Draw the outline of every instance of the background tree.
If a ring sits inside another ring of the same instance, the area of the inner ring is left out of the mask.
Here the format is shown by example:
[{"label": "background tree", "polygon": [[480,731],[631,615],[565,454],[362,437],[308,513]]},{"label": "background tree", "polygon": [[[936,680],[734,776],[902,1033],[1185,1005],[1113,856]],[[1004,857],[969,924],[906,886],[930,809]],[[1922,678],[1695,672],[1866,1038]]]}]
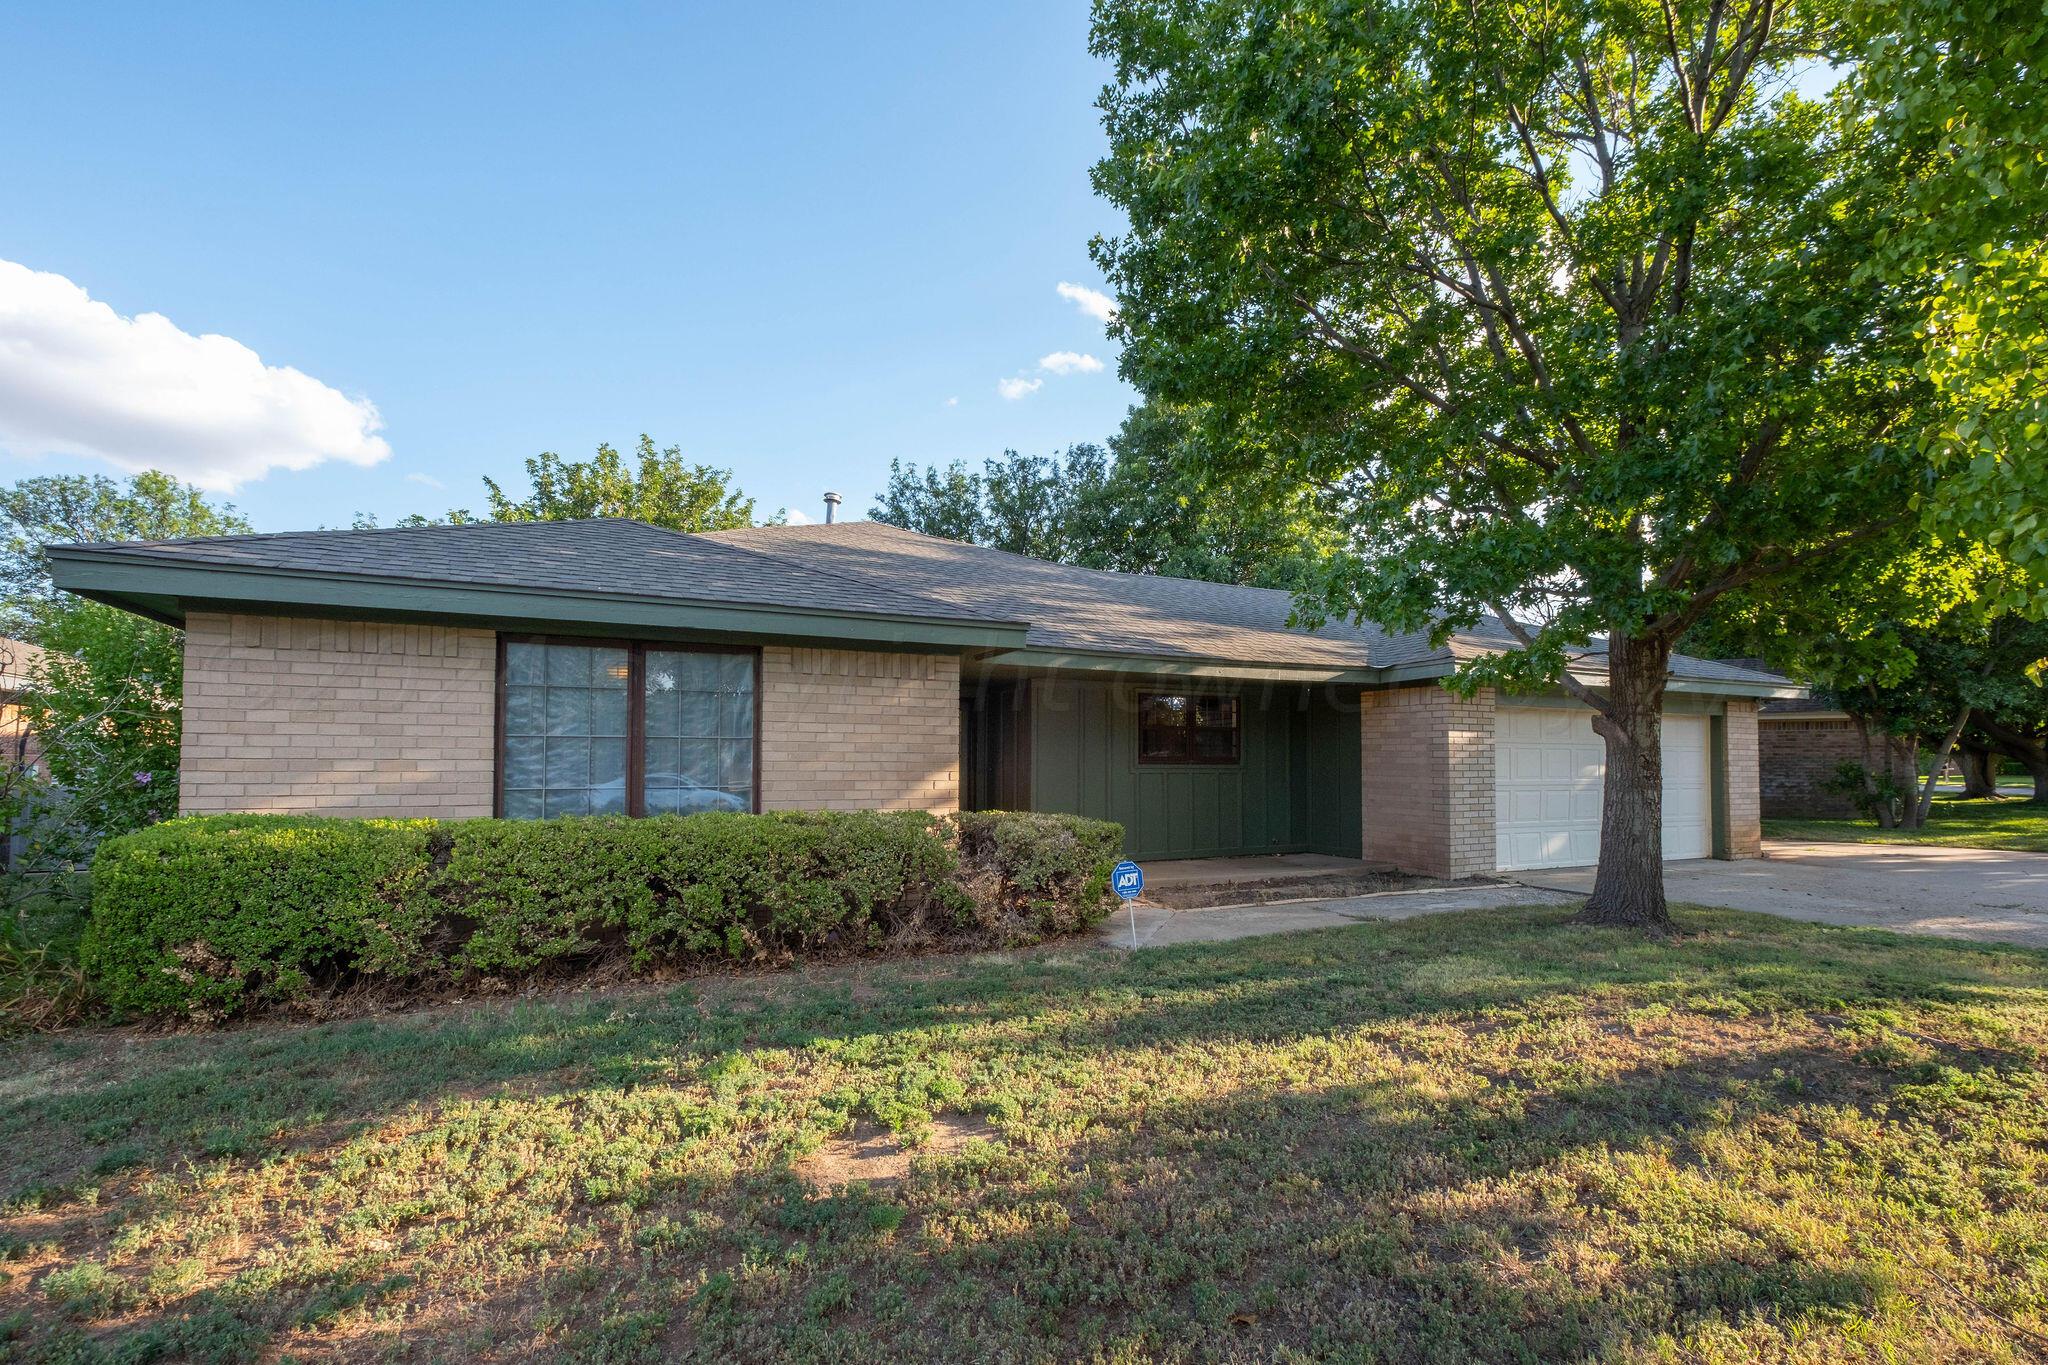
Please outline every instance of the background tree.
[{"label": "background tree", "polygon": [[[1590,707],[1607,756],[1600,863],[1587,920],[1662,927],[1660,711],[1672,647],[1727,593],[1826,561],[1908,520],[1914,495],[1944,492],[1916,429],[1929,404],[1920,338],[1936,276],[1873,268],[1928,158],[1901,157],[1856,71],[1871,28],[1852,23],[1844,3],[1711,0],[1536,6],[1516,0],[1308,0],[1278,8],[1249,0],[1097,0],[1093,46],[1115,66],[1101,103],[1112,150],[1095,170],[1096,187],[1129,214],[1129,231],[1094,248],[1118,295],[1123,373],[1155,401],[1208,405],[1214,463],[1255,459],[1336,494],[1348,540],[1315,596],[1325,610],[1442,635],[1497,613],[1523,647],[1462,667],[1457,686],[1562,687]],[[1607,685],[1576,681],[1565,662],[1600,636]],[[1850,78],[1809,98],[1830,64]]]},{"label": "background tree", "polygon": [[16,865],[32,873],[81,858],[101,839],[166,817],[176,808],[183,633],[133,614],[57,591],[51,584],[43,549],[57,543],[247,533],[250,524],[231,506],[212,504],[201,490],[154,470],[125,480],[71,476],[31,478],[0,489],[0,611],[10,633],[44,648],[21,700],[23,715],[36,737],[42,772],[6,785],[0,816],[26,846]]},{"label": "background tree", "polygon": [[201,490],[160,472],[148,471],[121,482],[102,476],[59,476],[28,478],[0,489],[0,524],[4,524],[4,538],[0,538],[0,632],[42,643],[36,636],[37,621],[54,606],[66,610],[79,602],[53,587],[42,549],[51,544],[141,539],[147,540],[244,533],[253,529],[232,505],[212,505]]},{"label": "background tree", "polygon": [[[396,520],[394,526],[460,525],[475,521],[555,521],[594,517],[627,517],[686,533],[754,526],[755,501],[733,487],[733,471],[685,461],[679,446],[658,449],[649,435],[641,434],[631,468],[616,448],[602,443],[590,460],[568,460],[551,451],[524,460],[530,490],[523,497],[514,497],[496,480],[485,476],[486,512],[480,517],[468,508],[456,508],[436,518],[416,513]],[[379,525],[375,515],[357,512],[351,524],[358,530]],[[779,512],[768,521],[779,522],[783,514]]]},{"label": "background tree", "polygon": [[1200,439],[1195,414],[1147,405],[1133,410],[1107,450],[1091,443],[1072,446],[1060,458],[1031,457],[1008,451],[975,471],[963,462],[923,468],[892,462],[890,482],[868,514],[872,519],[930,534],[1086,567],[1273,587],[1301,587],[1312,579],[1325,555],[1321,522],[1305,507],[1310,495],[1299,489],[1250,491],[1203,478],[1188,456]]},{"label": "background tree", "polygon": [[49,614],[38,634],[45,653],[20,701],[24,718],[39,745],[46,783],[28,794],[10,827],[26,835],[23,863],[30,871],[82,859],[102,840],[175,815],[177,805],[183,632],[98,603],[81,601],[72,607]]},{"label": "background tree", "polygon": [[[1986,545],[1935,541],[1907,525],[1829,564],[1728,595],[1685,643],[1695,653],[1752,656],[1807,683],[1855,720],[1864,733],[1864,803],[1883,824],[1919,825],[1929,812],[1945,732],[1955,728],[1957,758],[1967,777],[1977,769],[1965,796],[1996,796],[1985,761],[1995,753],[2021,763],[2037,776],[2037,799],[2048,799],[2048,693],[2041,678],[2048,663],[2048,625],[2008,605],[2031,600],[2027,574]],[[1934,762],[1922,775],[1921,752],[1932,751]],[[1917,786],[1920,799],[1906,803],[1902,794]]]},{"label": "background tree", "polygon": [[1750,657],[1808,684],[1851,717],[1863,737],[1858,803],[1884,826],[1919,824],[1921,805],[1907,797],[1917,786],[1921,744],[1944,729],[1965,701],[1945,672],[1969,648],[1988,618],[1980,600],[1989,582],[2009,568],[1982,547],[1931,542],[1912,525],[1903,525],[1853,551],[1726,594],[1683,641],[1688,653]]},{"label": "background tree", "polygon": [[617,449],[601,444],[592,460],[571,462],[550,451],[524,461],[531,489],[523,499],[509,496],[496,480],[485,477],[488,517],[495,521],[562,520],[587,517],[630,517],[679,531],[694,532],[753,526],[755,501],[732,488],[732,471],[686,462],[677,445],[658,450],[645,433],[638,439],[636,466],[630,469]]}]

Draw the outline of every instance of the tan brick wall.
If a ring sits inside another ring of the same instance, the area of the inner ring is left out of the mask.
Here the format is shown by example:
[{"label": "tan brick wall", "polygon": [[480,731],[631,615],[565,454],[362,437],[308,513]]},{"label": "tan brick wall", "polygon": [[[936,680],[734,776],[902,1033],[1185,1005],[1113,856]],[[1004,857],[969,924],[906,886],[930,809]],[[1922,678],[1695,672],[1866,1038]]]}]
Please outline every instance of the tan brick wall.
[{"label": "tan brick wall", "polygon": [[1732,859],[1761,858],[1761,814],[1757,704],[1754,700],[1730,698],[1726,704],[1724,770],[1727,787],[1726,856]]},{"label": "tan brick wall", "polygon": [[439,626],[194,613],[187,619],[179,809],[186,814],[239,811],[455,818],[489,815],[493,805],[496,649],[492,631]]},{"label": "tan brick wall", "polygon": [[949,655],[766,646],[761,665],[761,781],[763,809],[958,809],[960,796],[959,659]]},{"label": "tan brick wall", "polygon": [[1757,724],[1762,814],[1773,818],[1801,816],[1843,818],[1856,814],[1852,800],[1846,795],[1828,792],[1823,785],[1834,777],[1841,762],[1863,763],[1865,757],[1859,732],[1852,721],[1845,719],[1769,720]]},{"label": "tan brick wall", "polygon": [[1361,711],[1363,855],[1369,860],[1392,862],[1403,869],[1438,876],[1465,876],[1494,869],[1494,692],[1484,689],[1467,701],[1432,685],[1364,692]]}]

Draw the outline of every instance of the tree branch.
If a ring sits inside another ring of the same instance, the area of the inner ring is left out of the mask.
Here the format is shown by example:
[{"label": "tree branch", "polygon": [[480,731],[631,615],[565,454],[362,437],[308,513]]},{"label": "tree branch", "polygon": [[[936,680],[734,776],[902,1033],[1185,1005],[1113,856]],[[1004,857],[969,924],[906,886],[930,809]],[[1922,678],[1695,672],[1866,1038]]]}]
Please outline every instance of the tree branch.
[{"label": "tree branch", "polygon": [[[1566,668],[1559,678],[1559,686],[1570,696],[1612,720],[1613,713],[1607,701],[1588,685],[1571,674],[1568,659]],[[1526,652],[1532,652],[1535,645],[1534,637],[1495,600],[1488,603],[1488,607]]]}]

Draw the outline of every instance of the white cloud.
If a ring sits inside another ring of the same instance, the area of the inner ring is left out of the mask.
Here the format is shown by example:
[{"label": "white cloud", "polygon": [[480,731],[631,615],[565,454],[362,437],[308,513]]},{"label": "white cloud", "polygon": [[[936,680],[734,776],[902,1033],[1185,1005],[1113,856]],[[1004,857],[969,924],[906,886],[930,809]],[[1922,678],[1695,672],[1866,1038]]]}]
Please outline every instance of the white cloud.
[{"label": "white cloud", "polygon": [[438,490],[444,490],[446,485],[438,478],[419,472],[410,472],[404,476],[406,482],[414,483]]},{"label": "white cloud", "polygon": [[1104,368],[1103,362],[1091,355],[1069,351],[1058,351],[1042,357],[1039,362],[1039,368],[1057,375],[1100,372]]},{"label": "white cloud", "polygon": [[1116,313],[1115,301],[1102,291],[1063,281],[1056,286],[1059,296],[1072,302],[1084,313],[1106,324],[1113,319]]},{"label": "white cloud", "polygon": [[816,519],[802,511],[797,509],[786,509],[785,514],[786,524],[798,526],[816,524]]},{"label": "white cloud", "polygon": [[1000,396],[1007,400],[1015,401],[1023,398],[1043,387],[1044,380],[1038,379],[1029,379],[1019,376],[999,380],[996,387]]},{"label": "white cloud", "polygon": [[958,396],[952,396],[945,399],[944,406],[949,407],[958,407],[959,401]]},{"label": "white cloud", "polygon": [[276,468],[301,470],[332,459],[367,467],[390,456],[377,409],[365,398],[352,399],[294,368],[265,365],[253,350],[227,336],[189,334],[158,313],[124,317],[66,278],[0,259],[0,448],[25,458],[57,453],[97,457],[127,471],[159,469],[211,491],[227,492]]}]

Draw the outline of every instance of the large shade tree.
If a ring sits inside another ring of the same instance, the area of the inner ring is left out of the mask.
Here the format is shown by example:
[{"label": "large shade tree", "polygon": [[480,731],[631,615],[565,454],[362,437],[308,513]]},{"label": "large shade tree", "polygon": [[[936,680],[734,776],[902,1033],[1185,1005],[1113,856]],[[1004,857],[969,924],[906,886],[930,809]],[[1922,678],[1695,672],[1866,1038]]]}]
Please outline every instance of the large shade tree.
[{"label": "large shade tree", "polygon": [[[1333,494],[1347,509],[1348,545],[1317,597],[1324,610],[1443,633],[1498,614],[1522,646],[1463,668],[1458,686],[1562,687],[1590,707],[1608,756],[1600,865],[1587,919],[1663,926],[1660,711],[1673,647],[1724,595],[1842,554],[1915,516],[1913,494],[1939,491],[1920,423],[1930,385],[1919,333],[1939,276],[1905,256],[1956,246],[1931,237],[1910,250],[1889,238],[1939,150],[1905,143],[1855,77],[1872,22],[1832,0],[1295,0],[1096,0],[1094,46],[1115,68],[1102,102],[1111,151],[1096,169],[1097,188],[1129,214],[1128,231],[1096,243],[1096,258],[1116,288],[1124,373],[1150,396],[1200,410],[1217,460],[1247,459]],[[1566,667],[1587,649],[1604,656],[1600,686]]]}]

